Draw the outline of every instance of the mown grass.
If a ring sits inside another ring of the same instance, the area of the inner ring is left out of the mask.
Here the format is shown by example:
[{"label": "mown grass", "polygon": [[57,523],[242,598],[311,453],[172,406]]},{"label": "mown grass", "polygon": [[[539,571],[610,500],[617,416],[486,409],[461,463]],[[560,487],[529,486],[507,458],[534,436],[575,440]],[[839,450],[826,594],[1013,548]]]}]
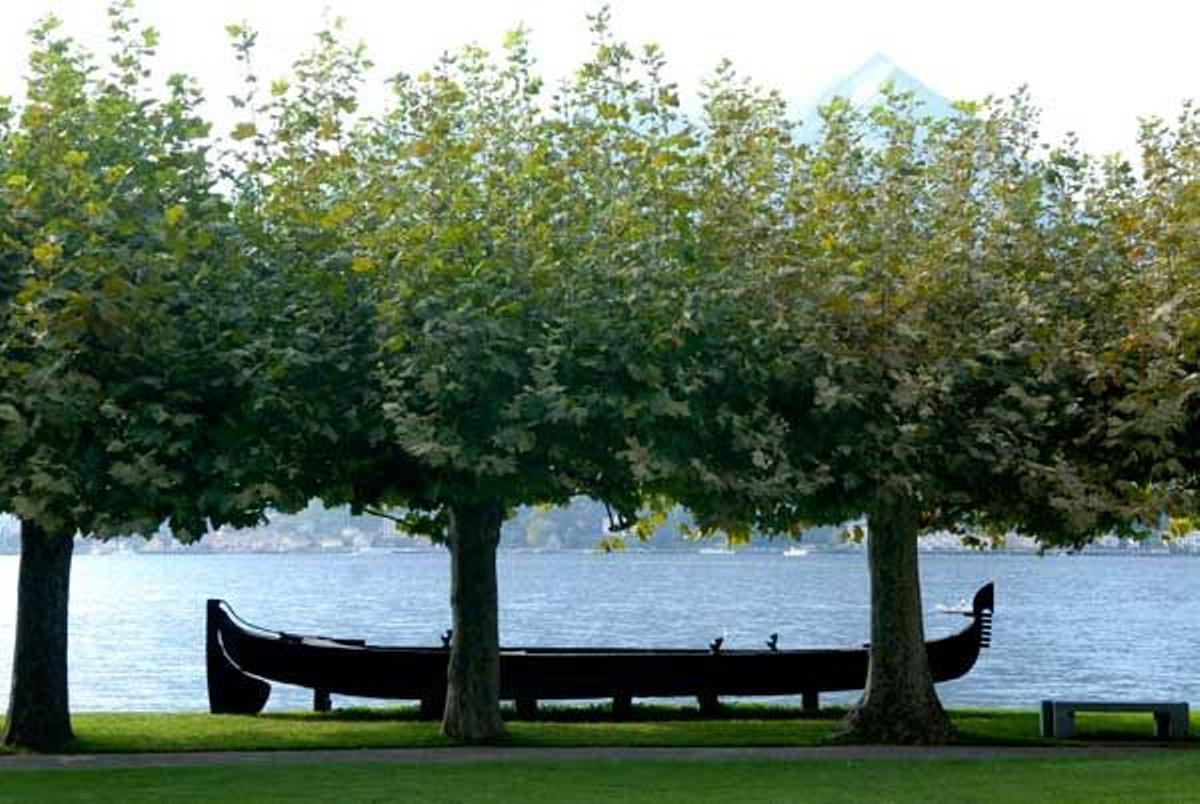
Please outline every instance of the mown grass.
[{"label": "mown grass", "polygon": [[337,801],[342,804],[364,801],[477,802],[522,802],[552,804],[563,802],[756,802],[956,802],[1068,802],[1195,802],[1197,758],[1189,751],[1172,754],[1123,759],[1006,760],[994,762],[917,761],[825,762],[738,761],[724,762],[599,761],[595,762],[518,762],[447,765],[383,764],[228,766],[195,768],[5,772],[0,780],[0,802],[245,802]]},{"label": "mown grass", "polygon": [[[203,713],[79,713],[72,718],[77,739],[71,750],[82,753],[389,748],[420,748],[452,745],[439,732],[439,723],[418,720],[413,708],[337,710],[329,713],[279,713],[254,716],[220,716]],[[798,710],[780,707],[741,705],[725,708],[720,719],[702,719],[694,708],[637,706],[632,721],[613,722],[604,707],[580,709],[546,709],[533,721],[510,720],[506,745],[555,747],[588,746],[801,746],[831,743],[842,711],[825,709],[818,717],[802,716]],[[951,712],[964,744],[1023,745],[1056,744],[1039,737],[1037,712],[1009,709],[962,709]],[[1153,741],[1150,715],[1130,714],[1080,714],[1076,742],[1095,740]]]}]

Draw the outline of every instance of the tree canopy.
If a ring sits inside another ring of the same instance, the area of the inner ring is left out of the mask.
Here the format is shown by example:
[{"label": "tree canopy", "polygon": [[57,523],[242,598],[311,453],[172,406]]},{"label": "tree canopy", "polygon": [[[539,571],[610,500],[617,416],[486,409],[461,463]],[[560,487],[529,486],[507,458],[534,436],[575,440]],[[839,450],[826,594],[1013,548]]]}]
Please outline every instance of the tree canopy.
[{"label": "tree canopy", "polygon": [[111,9],[117,45],[109,72],[103,74],[73,41],[58,37],[54,19],[36,28],[27,100],[5,134],[2,197],[4,282],[0,398],[0,506],[55,533],[101,536],[153,532],[168,516],[177,535],[200,536],[209,520],[239,524],[257,521],[249,499],[216,499],[223,493],[236,498],[236,483],[217,484],[235,450],[214,448],[239,436],[228,431],[228,402],[235,397],[242,372],[229,371],[242,330],[236,300],[246,281],[235,274],[242,261],[229,219],[227,204],[216,191],[204,141],[209,127],[198,117],[199,89],[185,76],[171,76],[165,98],[148,94],[146,61],[157,42],[152,29],[137,30],[123,3]]}]

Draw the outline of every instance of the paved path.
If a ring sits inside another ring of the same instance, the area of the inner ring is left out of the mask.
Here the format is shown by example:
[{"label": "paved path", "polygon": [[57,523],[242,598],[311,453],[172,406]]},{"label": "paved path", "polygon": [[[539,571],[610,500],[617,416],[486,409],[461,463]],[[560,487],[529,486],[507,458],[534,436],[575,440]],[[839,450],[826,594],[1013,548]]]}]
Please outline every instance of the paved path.
[{"label": "paved path", "polygon": [[1118,758],[1132,755],[1143,756],[1198,750],[1193,746],[1111,745],[1074,747],[1011,747],[977,746],[912,747],[877,746],[813,747],[660,748],[600,747],[561,748],[489,747],[282,751],[42,755],[0,755],[0,770],[85,769],[218,766],[227,765],[373,763],[572,762],[639,760],[662,761],[922,761],[941,760],[986,761],[1022,759],[1058,760],[1084,758]]}]

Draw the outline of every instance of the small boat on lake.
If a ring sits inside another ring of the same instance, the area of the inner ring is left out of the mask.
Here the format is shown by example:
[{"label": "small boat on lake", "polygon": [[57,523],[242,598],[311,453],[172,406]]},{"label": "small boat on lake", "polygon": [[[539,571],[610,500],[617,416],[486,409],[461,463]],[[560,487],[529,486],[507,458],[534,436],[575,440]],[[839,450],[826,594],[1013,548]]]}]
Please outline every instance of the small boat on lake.
[{"label": "small boat on lake", "polygon": [[[706,648],[502,647],[500,653],[501,699],[515,701],[519,715],[533,714],[540,699],[612,699],[616,716],[627,714],[634,697],[697,697],[702,711],[716,710],[718,696],[802,696],[805,709],[816,710],[820,692],[859,690],[865,688],[869,656],[868,647],[781,649],[774,633],[762,649],[729,649],[717,638]],[[315,709],[329,709],[330,694],[420,701],[422,716],[440,717],[445,698],[450,635],[438,647],[369,645],[363,640],[300,635],[261,628],[241,620],[224,600],[207,601],[206,658],[209,702],[212,713],[256,714],[264,708],[273,682],[313,689]],[[961,612],[972,621],[956,633],[926,643],[932,675],[935,683],[959,678],[972,669],[982,648],[989,647],[995,591],[990,582],[976,593],[969,609]]]}]

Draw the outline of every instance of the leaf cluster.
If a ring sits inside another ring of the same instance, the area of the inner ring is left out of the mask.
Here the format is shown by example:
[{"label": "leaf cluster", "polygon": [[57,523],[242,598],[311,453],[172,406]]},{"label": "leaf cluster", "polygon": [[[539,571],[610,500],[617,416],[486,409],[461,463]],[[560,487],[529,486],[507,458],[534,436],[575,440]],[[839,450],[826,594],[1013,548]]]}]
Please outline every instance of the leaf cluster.
[{"label": "leaf cluster", "polygon": [[110,6],[113,58],[105,71],[50,18],[34,29],[26,99],[4,114],[0,138],[0,506],[55,533],[101,536],[152,532],[167,518],[178,536],[200,536],[209,522],[245,524],[258,520],[259,498],[234,467],[240,428],[229,423],[242,391],[238,350],[247,336],[237,300],[246,279],[238,273],[244,253],[208,159],[208,126],[197,111],[203,96],[187,76],[170,76],[164,89],[151,88],[148,64],[157,40],[152,29],[141,27],[126,1]]}]

